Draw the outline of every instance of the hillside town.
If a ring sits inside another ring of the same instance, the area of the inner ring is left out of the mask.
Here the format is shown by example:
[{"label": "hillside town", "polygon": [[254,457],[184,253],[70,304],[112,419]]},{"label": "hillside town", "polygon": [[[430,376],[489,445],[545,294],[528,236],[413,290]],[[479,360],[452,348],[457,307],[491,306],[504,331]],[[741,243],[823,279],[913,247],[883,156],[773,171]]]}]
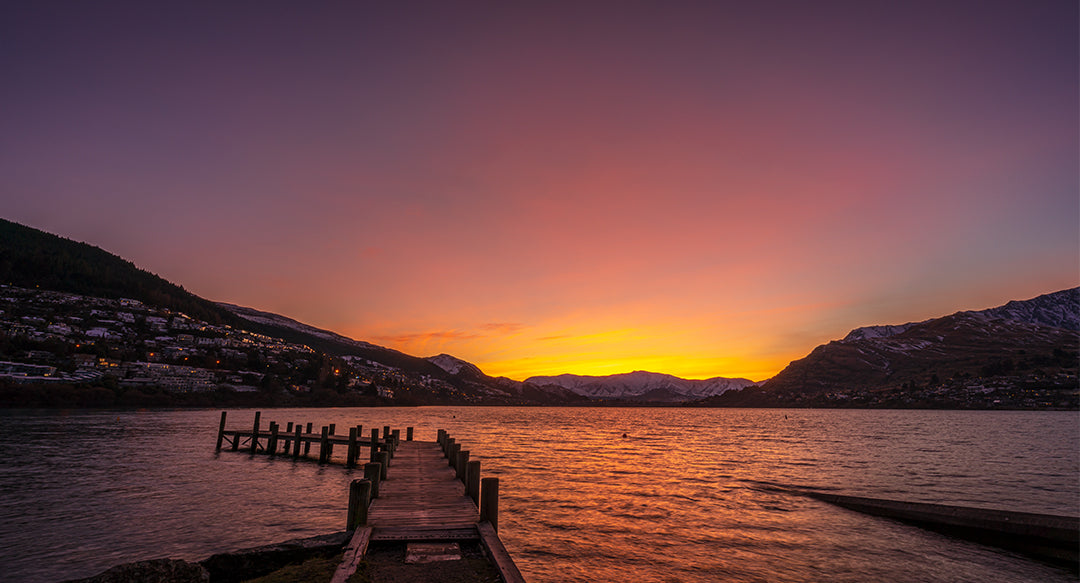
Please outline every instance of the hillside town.
[{"label": "hillside town", "polygon": [[324,390],[382,399],[393,399],[397,393],[452,391],[452,387],[436,379],[421,378],[357,357],[332,358],[309,347],[226,325],[211,325],[175,311],[153,307],[132,299],[107,299],[60,292],[0,285],[0,383],[23,385],[89,384],[122,391],[135,389],[150,392],[183,393],[218,392],[303,394]]}]

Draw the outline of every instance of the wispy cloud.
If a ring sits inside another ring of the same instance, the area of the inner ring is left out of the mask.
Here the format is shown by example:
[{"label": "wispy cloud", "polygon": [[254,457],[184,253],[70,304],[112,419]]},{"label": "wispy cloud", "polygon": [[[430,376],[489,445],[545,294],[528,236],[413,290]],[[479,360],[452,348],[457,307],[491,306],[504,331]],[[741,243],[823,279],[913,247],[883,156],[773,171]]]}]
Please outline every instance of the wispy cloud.
[{"label": "wispy cloud", "polygon": [[509,322],[484,323],[472,329],[439,330],[393,335],[377,336],[375,340],[400,345],[413,345],[437,342],[473,340],[515,334],[529,328],[528,324]]}]

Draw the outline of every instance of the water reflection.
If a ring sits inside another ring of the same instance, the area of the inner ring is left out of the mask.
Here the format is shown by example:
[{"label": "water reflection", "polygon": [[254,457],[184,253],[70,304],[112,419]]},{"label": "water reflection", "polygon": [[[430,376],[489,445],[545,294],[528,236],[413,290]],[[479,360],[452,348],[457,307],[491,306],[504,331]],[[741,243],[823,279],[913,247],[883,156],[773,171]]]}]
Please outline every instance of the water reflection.
[{"label": "water reflection", "polygon": [[[437,429],[446,428],[482,463],[484,474],[502,476],[500,534],[529,581],[851,581],[1074,580],[1072,575],[1010,554],[756,487],[757,480],[835,488],[849,494],[1074,515],[1080,512],[1077,420],[1076,413],[481,408],[266,410],[263,422],[313,421],[321,424],[415,427],[418,439],[433,440]],[[218,411],[171,412],[58,414],[6,413],[0,416],[0,554],[8,580],[47,581],[90,575],[123,561],[170,556],[197,560],[220,551],[343,529],[346,487],[354,472],[300,461],[214,450]],[[229,427],[248,427],[254,411],[230,411]]]}]

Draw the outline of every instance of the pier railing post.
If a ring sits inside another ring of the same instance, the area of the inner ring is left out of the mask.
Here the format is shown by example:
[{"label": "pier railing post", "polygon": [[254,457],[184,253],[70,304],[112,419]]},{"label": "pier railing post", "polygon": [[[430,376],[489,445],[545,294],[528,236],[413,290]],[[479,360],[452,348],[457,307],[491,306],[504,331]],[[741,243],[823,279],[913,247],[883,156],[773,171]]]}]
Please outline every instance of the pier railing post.
[{"label": "pier railing post", "polygon": [[366,479],[355,479],[350,484],[350,493],[347,518],[347,530],[353,530],[367,523],[367,510],[370,503],[372,486],[371,481]]},{"label": "pier railing post", "polygon": [[379,430],[376,428],[372,428],[371,432],[370,445],[370,462],[379,462],[378,453],[379,449],[378,444],[379,439],[378,438]]},{"label": "pier railing post", "polygon": [[370,462],[364,465],[364,477],[370,482],[371,486],[370,490],[372,499],[379,497],[379,488],[381,480],[381,475],[382,471],[381,466],[378,462]]},{"label": "pier railing post", "polygon": [[355,466],[357,457],[357,427],[352,427],[349,431],[349,439],[347,455],[346,466],[351,468]]},{"label": "pier railing post", "polygon": [[257,411],[255,414],[252,435],[250,446],[251,453],[257,453],[259,431],[260,429],[260,420],[261,412]]},{"label": "pier railing post", "polygon": [[[304,445],[304,454],[307,455],[310,453],[311,443],[310,441],[306,441]],[[306,426],[306,433],[311,435],[313,428],[313,423],[309,422]]]},{"label": "pier railing post", "polygon": [[384,481],[387,477],[387,473],[390,459],[389,456],[389,452],[385,451],[381,451],[379,454],[380,458],[381,469],[380,478]]},{"label": "pier railing post", "polygon": [[391,430],[389,425],[383,427],[383,437],[384,441],[389,439]]},{"label": "pier railing post", "polygon": [[457,455],[456,474],[456,478],[464,483],[466,482],[466,468],[469,460],[470,452],[467,450],[460,450]]},{"label": "pier railing post", "polygon": [[282,452],[286,455],[289,453],[291,444],[290,437],[293,431],[293,422],[288,422],[282,438]]},{"label": "pier railing post", "polygon": [[413,427],[407,427],[406,430],[406,441],[413,441]]},{"label": "pier railing post", "polygon": [[[333,442],[327,440],[327,460],[331,460],[333,453]],[[328,430],[329,436],[335,436],[336,424],[330,424]]]},{"label": "pier railing post", "polygon": [[267,453],[271,456],[276,455],[278,442],[279,425],[275,422],[271,422],[270,427],[270,435],[267,446]]},{"label": "pier railing post", "polygon": [[480,500],[479,496],[480,490],[481,463],[478,459],[467,462],[467,471],[466,490],[473,503],[479,506]]},{"label": "pier railing post", "polygon": [[394,429],[391,435],[395,448],[399,445],[400,441],[400,429]]},{"label": "pier railing post", "polygon": [[222,445],[226,423],[227,412],[222,410],[221,415],[219,429],[217,437],[216,446],[216,451],[221,451]]},{"label": "pier railing post", "polygon": [[499,479],[496,477],[490,477],[481,479],[481,497],[479,509],[480,522],[489,522],[494,530],[498,531],[498,517]]},{"label": "pier railing post", "polygon": [[457,466],[458,459],[458,455],[461,450],[461,444],[456,442],[451,445],[450,450],[448,454],[449,461],[449,465],[456,470]]},{"label": "pier railing post", "polygon": [[295,431],[295,442],[293,445],[293,457],[298,459],[300,455],[301,445],[301,435],[302,429],[300,423],[296,423],[294,431]]},{"label": "pier railing post", "polygon": [[323,426],[321,430],[321,435],[319,459],[319,464],[325,464],[329,459],[329,435],[327,426]]}]

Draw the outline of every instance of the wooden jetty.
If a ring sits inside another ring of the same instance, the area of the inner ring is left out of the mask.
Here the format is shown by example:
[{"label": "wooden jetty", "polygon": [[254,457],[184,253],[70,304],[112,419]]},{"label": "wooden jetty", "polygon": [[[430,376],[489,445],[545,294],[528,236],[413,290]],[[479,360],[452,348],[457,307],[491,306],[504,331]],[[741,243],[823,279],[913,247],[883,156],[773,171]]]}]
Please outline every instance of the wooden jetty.
[{"label": "wooden jetty", "polygon": [[335,426],[323,426],[316,434],[311,424],[289,423],[284,432],[276,422],[264,430],[260,426],[260,413],[256,413],[252,428],[247,430],[225,430],[226,412],[222,412],[217,441],[217,451],[227,444],[230,450],[279,455],[315,460],[309,449],[317,445],[319,463],[334,463],[333,450],[335,445],[346,447],[345,465],[351,467],[359,465],[361,447],[368,450],[367,462],[363,464],[364,478],[353,480],[350,485],[346,527],[352,534],[344,550],[344,557],[331,582],[343,583],[356,571],[372,542],[402,542],[410,545],[435,542],[478,541],[492,565],[506,583],[524,583],[524,579],[498,536],[498,477],[481,478],[481,461],[470,459],[470,453],[441,429],[435,442],[413,441],[413,428],[407,428],[404,442],[399,431],[387,427],[371,429],[369,438],[361,439],[362,426],[350,427],[348,436],[337,435]]},{"label": "wooden jetty", "polygon": [[897,520],[960,538],[1011,550],[1040,560],[1080,570],[1080,518],[1021,512],[841,495],[810,488],[768,483],[767,488],[810,497],[854,511]]}]

